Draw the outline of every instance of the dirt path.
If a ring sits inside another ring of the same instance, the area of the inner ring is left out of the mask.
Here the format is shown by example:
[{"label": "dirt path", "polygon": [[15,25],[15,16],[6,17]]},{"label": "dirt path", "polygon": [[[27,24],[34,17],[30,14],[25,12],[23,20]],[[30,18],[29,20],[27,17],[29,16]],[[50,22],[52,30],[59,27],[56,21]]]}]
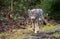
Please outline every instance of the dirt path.
[{"label": "dirt path", "polygon": [[35,34],[29,35],[31,36],[27,36],[23,39],[60,39],[60,36],[55,37],[57,36],[51,36],[55,33],[59,33],[60,35],[60,29],[57,29],[53,31],[48,31],[42,32]]},{"label": "dirt path", "polygon": [[43,33],[41,33],[39,34],[33,35],[25,37],[24,39],[60,39],[60,37],[51,36],[51,35]]}]

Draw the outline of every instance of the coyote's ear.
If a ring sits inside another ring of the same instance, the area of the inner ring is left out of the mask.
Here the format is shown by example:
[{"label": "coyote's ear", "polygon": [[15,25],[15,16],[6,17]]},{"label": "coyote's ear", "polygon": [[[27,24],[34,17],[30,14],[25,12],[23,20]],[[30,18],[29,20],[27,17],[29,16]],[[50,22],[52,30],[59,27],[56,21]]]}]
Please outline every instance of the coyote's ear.
[{"label": "coyote's ear", "polygon": [[28,13],[30,13],[30,9],[28,9]]}]

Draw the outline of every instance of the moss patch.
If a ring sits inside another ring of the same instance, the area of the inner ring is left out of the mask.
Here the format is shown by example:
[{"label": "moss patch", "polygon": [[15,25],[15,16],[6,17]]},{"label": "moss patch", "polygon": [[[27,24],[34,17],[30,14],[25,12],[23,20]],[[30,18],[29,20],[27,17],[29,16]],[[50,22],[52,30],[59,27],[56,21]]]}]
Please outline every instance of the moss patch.
[{"label": "moss patch", "polygon": [[41,28],[41,31],[50,31],[54,30],[58,28],[60,28],[60,26],[54,26],[50,24],[48,24]]}]

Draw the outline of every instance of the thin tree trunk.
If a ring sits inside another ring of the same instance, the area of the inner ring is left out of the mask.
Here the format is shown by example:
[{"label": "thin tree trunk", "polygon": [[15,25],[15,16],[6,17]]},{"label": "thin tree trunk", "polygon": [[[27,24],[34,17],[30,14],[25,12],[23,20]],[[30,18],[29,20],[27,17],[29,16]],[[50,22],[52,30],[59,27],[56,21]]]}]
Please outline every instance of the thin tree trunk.
[{"label": "thin tree trunk", "polygon": [[11,12],[13,12],[13,0],[11,0]]}]

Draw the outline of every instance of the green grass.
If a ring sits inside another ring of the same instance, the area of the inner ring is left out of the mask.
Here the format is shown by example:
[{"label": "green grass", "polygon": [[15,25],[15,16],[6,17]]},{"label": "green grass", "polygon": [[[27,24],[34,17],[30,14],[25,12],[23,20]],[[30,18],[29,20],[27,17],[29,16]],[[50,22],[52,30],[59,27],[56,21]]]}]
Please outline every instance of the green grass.
[{"label": "green grass", "polygon": [[0,33],[0,37],[5,36],[4,33]]},{"label": "green grass", "polygon": [[[27,36],[31,35],[33,33],[31,28],[26,28],[28,29],[23,29],[25,30],[21,29],[17,30],[15,33],[11,34],[4,33],[0,33],[0,37],[5,36],[7,36],[7,38],[12,39],[22,39]],[[60,26],[54,26],[50,24],[48,24],[46,25],[39,30],[44,31],[49,31],[54,30],[58,28],[60,28]],[[55,33],[50,36],[56,36],[56,37],[60,36],[60,33]]]},{"label": "green grass", "polygon": [[[24,30],[15,36],[10,39],[23,39],[23,37],[27,36],[32,34],[31,28],[28,28]],[[55,29],[60,27],[60,26],[54,26],[49,24],[47,25],[46,25],[40,29],[43,31],[48,31],[55,30]],[[50,36],[60,36],[60,33],[55,33]]]},{"label": "green grass", "polygon": [[58,28],[60,28],[60,26],[54,26],[50,24],[48,24],[41,28],[42,31],[50,31],[54,30]]},{"label": "green grass", "polygon": [[26,36],[31,35],[31,31],[30,31],[27,29],[24,30],[15,32],[17,33],[13,35],[10,39],[22,39]]},{"label": "green grass", "polygon": [[52,34],[51,36],[60,37],[60,33],[57,32],[57,33]]},{"label": "green grass", "polygon": [[[51,31],[57,29],[59,29],[60,27],[60,25],[56,25],[54,26],[50,24],[45,25],[41,30],[44,32],[45,31]],[[53,34],[50,36],[55,36],[56,37],[60,36],[60,32],[57,32]]]}]

